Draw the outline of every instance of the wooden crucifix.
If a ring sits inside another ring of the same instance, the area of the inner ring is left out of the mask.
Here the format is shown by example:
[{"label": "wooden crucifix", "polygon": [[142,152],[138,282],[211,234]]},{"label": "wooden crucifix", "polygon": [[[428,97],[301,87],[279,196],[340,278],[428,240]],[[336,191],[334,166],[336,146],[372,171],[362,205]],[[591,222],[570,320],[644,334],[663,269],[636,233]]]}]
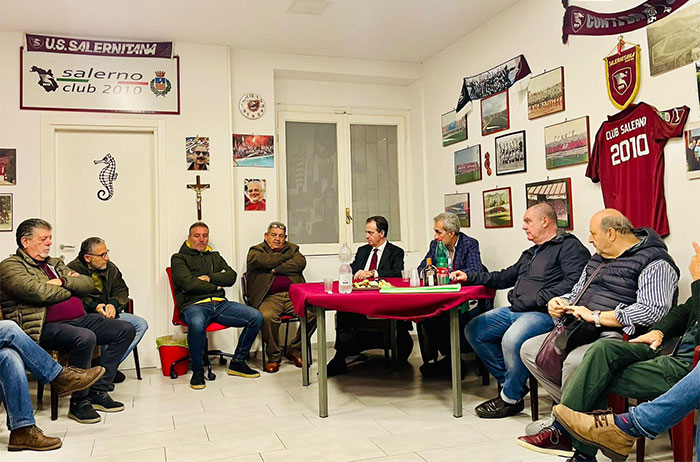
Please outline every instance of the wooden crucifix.
[{"label": "wooden crucifix", "polygon": [[202,199],[202,191],[210,188],[210,184],[202,184],[200,181],[200,175],[196,175],[196,184],[188,184],[187,188],[195,191],[196,195],[197,219],[202,221],[202,205],[201,207]]}]

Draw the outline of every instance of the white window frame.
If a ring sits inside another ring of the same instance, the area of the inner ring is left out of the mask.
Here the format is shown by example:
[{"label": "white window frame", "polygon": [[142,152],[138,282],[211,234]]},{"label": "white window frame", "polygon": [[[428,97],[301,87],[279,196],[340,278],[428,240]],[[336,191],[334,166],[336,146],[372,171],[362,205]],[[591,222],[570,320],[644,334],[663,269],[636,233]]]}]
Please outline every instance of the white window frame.
[{"label": "white window frame", "polygon": [[399,204],[401,240],[393,243],[405,249],[410,241],[408,224],[411,219],[407,204],[407,191],[408,143],[407,124],[408,114],[404,111],[362,110],[324,107],[320,108],[279,105],[276,112],[277,118],[278,159],[279,163],[278,174],[278,199],[280,206],[280,216],[284,222],[287,218],[287,195],[286,142],[285,123],[290,122],[335,123],[337,128],[338,160],[338,198],[339,242],[318,244],[300,244],[300,251],[306,255],[322,255],[337,254],[341,244],[346,241],[354,252],[364,243],[363,236],[358,237],[359,243],[354,243],[352,224],[346,225],[345,212],[346,207],[351,209],[350,213],[354,220],[364,221],[367,217],[354,216],[352,209],[352,185],[350,175],[341,173],[351,171],[351,152],[350,125],[392,125],[397,127],[398,174],[400,206]]}]

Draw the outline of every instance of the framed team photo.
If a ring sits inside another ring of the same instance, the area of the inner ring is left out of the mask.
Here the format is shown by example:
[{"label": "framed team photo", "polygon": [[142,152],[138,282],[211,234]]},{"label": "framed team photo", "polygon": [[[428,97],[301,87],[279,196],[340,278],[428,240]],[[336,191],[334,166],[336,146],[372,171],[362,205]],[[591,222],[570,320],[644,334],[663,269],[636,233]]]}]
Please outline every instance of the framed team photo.
[{"label": "framed team photo", "polygon": [[532,77],[529,83],[527,92],[528,110],[528,118],[530,120],[565,110],[564,75],[564,68],[562,66]]},{"label": "framed team photo", "polygon": [[441,115],[442,139],[442,146],[444,147],[467,139],[467,134],[466,115],[458,118],[456,112],[453,110]]},{"label": "framed team photo", "polygon": [[0,193],[0,232],[9,232],[13,231],[13,197],[12,193]]},{"label": "framed team photo", "polygon": [[511,191],[510,187],[487,190],[483,191],[483,200],[484,222],[485,228],[498,228],[513,227],[513,219],[512,208]]},{"label": "framed team photo", "polygon": [[686,156],[687,177],[690,179],[700,178],[700,122],[695,122],[686,124],[686,129],[684,133],[684,137]]},{"label": "framed team photo", "polygon": [[470,197],[469,193],[456,193],[452,194],[444,194],[445,212],[450,212],[457,215],[459,219],[461,227],[470,227]]},{"label": "framed team photo", "polygon": [[524,130],[499,136],[495,138],[495,147],[496,175],[502,175],[514,173],[526,172],[526,140],[525,131]]},{"label": "framed team photo", "polygon": [[16,149],[12,148],[0,148],[0,185],[16,185]]},{"label": "framed team photo", "polygon": [[475,145],[461,150],[455,151],[454,155],[455,171],[455,184],[461,184],[479,180],[482,180],[481,167],[481,145]]},{"label": "framed team photo", "polygon": [[481,100],[481,115],[482,135],[485,136],[494,133],[506,130],[510,127],[509,120],[509,101],[508,90],[501,92]]},{"label": "framed team photo", "polygon": [[557,224],[558,228],[568,230],[573,230],[573,220],[571,190],[571,178],[558,179],[525,184],[526,200],[526,204],[527,208],[541,202],[545,202],[552,206],[557,215]]},{"label": "framed team photo", "polygon": [[590,152],[590,140],[589,117],[586,116],[563,122],[545,127],[544,131],[546,166],[547,170],[576,164],[588,163]]}]

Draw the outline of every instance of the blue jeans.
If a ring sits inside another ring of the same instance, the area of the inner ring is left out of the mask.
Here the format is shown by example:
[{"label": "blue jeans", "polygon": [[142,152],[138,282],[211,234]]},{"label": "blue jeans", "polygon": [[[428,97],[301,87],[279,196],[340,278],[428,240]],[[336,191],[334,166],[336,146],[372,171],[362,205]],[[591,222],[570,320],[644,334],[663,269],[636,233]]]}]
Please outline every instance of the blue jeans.
[{"label": "blue jeans", "polygon": [[54,380],[62,371],[62,367],[56,362],[13,321],[0,320],[0,400],[5,403],[7,414],[7,425],[10,430],[35,425],[33,410],[25,368],[29,370],[41,383],[48,383]]},{"label": "blue jeans", "polygon": [[120,363],[124,361],[129,355],[140,341],[144,335],[148,328],[147,321],[143,318],[132,314],[126,313],[120,313],[118,319],[124,321],[128,322],[134,326],[135,330],[135,336],[132,342],[128,347],[126,351],[120,361]]},{"label": "blue jeans", "polygon": [[[700,407],[700,367],[695,367],[693,370],[665,393],[652,401],[643,403],[635,407],[631,407],[629,413],[632,422],[643,437],[652,439],[682,420],[688,413]],[[700,431],[696,431],[696,448],[700,449]]]},{"label": "blue jeans", "polygon": [[243,327],[234,355],[233,361],[243,361],[247,359],[251,347],[263,323],[263,316],[259,311],[246,305],[230,301],[223,301],[219,302],[211,302],[189,305],[181,314],[188,327],[187,335],[190,354],[192,371],[203,370],[203,360],[206,337],[206,327],[210,324],[215,322],[228,327]]},{"label": "blue jeans", "polygon": [[554,325],[550,315],[539,312],[514,312],[508,307],[501,307],[486,312],[478,316],[469,322],[465,328],[465,335],[475,352],[484,363],[489,371],[503,387],[503,393],[509,400],[518,401],[526,395],[526,383],[530,374],[520,358],[520,348],[525,341],[532,337],[551,331]]}]

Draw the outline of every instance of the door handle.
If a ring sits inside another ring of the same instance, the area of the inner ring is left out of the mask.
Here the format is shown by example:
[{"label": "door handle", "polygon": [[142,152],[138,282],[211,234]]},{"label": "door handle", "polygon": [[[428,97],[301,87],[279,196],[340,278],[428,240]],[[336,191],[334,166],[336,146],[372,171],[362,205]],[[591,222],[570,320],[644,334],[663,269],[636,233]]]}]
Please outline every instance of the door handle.
[{"label": "door handle", "polygon": [[349,225],[353,219],[351,215],[350,214],[350,208],[346,208],[345,211],[345,220],[347,225]]},{"label": "door handle", "polygon": [[69,249],[74,249],[77,247],[74,245],[60,244],[59,247],[60,250]]}]

